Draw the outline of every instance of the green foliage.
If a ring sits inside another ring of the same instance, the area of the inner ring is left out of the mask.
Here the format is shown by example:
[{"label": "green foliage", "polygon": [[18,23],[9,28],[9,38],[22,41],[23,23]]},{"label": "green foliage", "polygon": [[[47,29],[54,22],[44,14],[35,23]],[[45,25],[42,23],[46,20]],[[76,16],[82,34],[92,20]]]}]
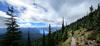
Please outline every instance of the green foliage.
[{"label": "green foliage", "polygon": [[28,30],[28,39],[27,46],[32,46],[31,42],[30,33]]},{"label": "green foliage", "polygon": [[20,27],[16,24],[16,20],[13,15],[14,14],[14,10],[13,7],[9,7],[8,10],[7,15],[11,16],[9,17],[11,18],[7,18],[6,22],[7,21],[6,23],[7,27],[7,31],[1,42],[2,46],[21,46],[21,39],[20,41],[21,37],[21,33],[22,32],[18,31],[18,27]]},{"label": "green foliage", "polygon": [[43,37],[42,42],[42,46],[45,46],[45,42],[46,44],[45,39],[45,31],[43,29]]},{"label": "green foliage", "polygon": [[94,10],[92,5],[91,4],[90,11],[92,12]]},{"label": "green foliage", "polygon": [[100,34],[97,34],[96,39],[96,41],[100,43]]}]

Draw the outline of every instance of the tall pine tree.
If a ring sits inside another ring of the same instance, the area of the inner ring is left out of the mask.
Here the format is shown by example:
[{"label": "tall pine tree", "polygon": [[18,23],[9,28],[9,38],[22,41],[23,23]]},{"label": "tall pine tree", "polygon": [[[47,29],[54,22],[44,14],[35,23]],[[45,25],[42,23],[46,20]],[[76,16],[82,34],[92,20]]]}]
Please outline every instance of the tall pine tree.
[{"label": "tall pine tree", "polygon": [[90,11],[90,12],[94,12],[92,11],[94,10],[92,5],[91,4]]},{"label": "tall pine tree", "polygon": [[52,34],[51,29],[52,29],[50,23],[49,25],[49,29],[48,40],[48,46],[55,46],[55,42],[57,42],[53,39],[55,38],[50,34]]},{"label": "tall pine tree", "polygon": [[51,25],[49,23],[49,33],[48,36],[50,40],[51,38]]},{"label": "tall pine tree", "polygon": [[[67,39],[67,30],[65,31],[64,21],[64,17],[63,16],[62,23],[62,35],[61,40],[64,41]],[[67,28],[67,27],[66,26],[66,28]]]},{"label": "tall pine tree", "polygon": [[45,31],[43,29],[43,37],[42,42],[42,46],[45,46]]},{"label": "tall pine tree", "polygon": [[49,23],[49,25],[48,32],[49,30],[48,37],[48,46],[51,46],[51,25]]},{"label": "tall pine tree", "polygon": [[63,40],[64,34],[65,27],[64,26],[64,18],[63,16],[62,23],[61,34],[61,40]]},{"label": "tall pine tree", "polygon": [[62,23],[62,33],[63,33],[65,28],[64,25],[64,18],[63,16]]},{"label": "tall pine tree", "polygon": [[28,30],[28,39],[27,46],[32,46],[31,42],[30,33]]},{"label": "tall pine tree", "polygon": [[6,23],[5,23],[7,26],[7,31],[2,41],[2,46],[21,46],[21,41],[20,43],[21,39],[21,33],[18,29],[19,26],[17,25],[16,20],[14,17],[15,17],[14,14],[14,8],[12,7],[8,7],[8,10],[7,15],[11,16],[10,17],[6,19]]}]

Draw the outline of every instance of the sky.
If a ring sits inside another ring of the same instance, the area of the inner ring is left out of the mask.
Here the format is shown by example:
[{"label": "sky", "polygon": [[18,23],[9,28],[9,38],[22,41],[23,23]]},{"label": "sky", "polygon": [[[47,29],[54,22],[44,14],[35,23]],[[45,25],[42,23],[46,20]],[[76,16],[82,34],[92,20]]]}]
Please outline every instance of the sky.
[{"label": "sky", "polygon": [[81,18],[85,16],[89,13],[89,8],[92,4],[95,9],[96,9],[99,2],[100,4],[100,0],[0,0],[0,27],[6,27],[5,22],[5,18],[9,17],[10,16],[6,14],[8,6],[13,6],[15,10],[15,14],[14,15],[18,16],[16,17],[18,25],[21,27],[48,27],[48,26],[50,23],[52,27],[61,27],[62,22],[62,18],[64,17],[65,25],[69,24],[76,21],[76,20]]}]

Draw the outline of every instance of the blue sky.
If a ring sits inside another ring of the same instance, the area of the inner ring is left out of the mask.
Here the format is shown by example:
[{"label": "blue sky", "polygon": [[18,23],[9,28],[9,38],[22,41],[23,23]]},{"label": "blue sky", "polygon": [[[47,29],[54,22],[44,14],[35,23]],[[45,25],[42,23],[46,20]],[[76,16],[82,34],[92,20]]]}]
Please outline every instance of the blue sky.
[{"label": "blue sky", "polygon": [[[22,27],[48,27],[48,24],[51,24],[53,28],[54,27],[61,27],[62,21],[62,17],[64,17],[65,21],[65,25],[68,24],[69,24],[84,16],[89,13],[89,8],[92,4],[93,5],[95,9],[98,4],[99,2],[100,4],[100,0],[0,0],[0,25],[1,23],[0,27],[6,27],[5,24],[4,24],[5,22],[4,19],[10,16],[6,15],[7,7],[10,6],[14,6],[15,10],[16,10],[15,13],[17,21],[21,28]],[[2,23],[3,21],[4,23]]]},{"label": "blue sky", "polygon": [[4,12],[8,11],[7,10],[7,4],[6,3],[4,4],[0,2],[0,10]]}]

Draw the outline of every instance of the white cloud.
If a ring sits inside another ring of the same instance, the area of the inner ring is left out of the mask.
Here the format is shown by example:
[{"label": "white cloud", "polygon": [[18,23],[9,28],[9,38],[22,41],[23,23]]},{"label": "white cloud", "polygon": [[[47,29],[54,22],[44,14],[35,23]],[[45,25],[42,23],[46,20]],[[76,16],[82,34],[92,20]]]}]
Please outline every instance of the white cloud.
[{"label": "white cloud", "polygon": [[2,11],[0,11],[0,28],[5,28],[6,27],[5,22],[5,18],[8,18],[10,16],[6,15],[6,13]]},{"label": "white cloud", "polygon": [[23,24],[19,24],[21,28],[22,27],[31,27],[33,26],[29,23],[25,23]]},{"label": "white cloud", "polygon": [[[53,8],[50,6],[48,2],[46,2],[47,0],[43,1],[42,0],[40,1],[40,0],[38,0],[34,2],[33,0],[15,0],[13,1],[13,0],[6,0],[7,3],[16,7],[17,10],[19,10],[24,7],[24,6],[25,10],[21,12],[19,18],[17,18],[19,23],[26,23],[26,24],[22,24],[21,27],[23,27],[24,25],[27,25],[26,27],[34,26],[35,25],[29,24],[29,23],[32,23],[32,22],[47,22],[47,23],[51,23],[52,24],[54,23],[55,24],[55,23],[59,23],[59,22],[61,23],[60,21],[61,21],[61,18],[60,17],[58,18],[57,13],[53,10]],[[38,3],[34,5],[34,3]],[[43,3],[41,4],[41,3]],[[60,18],[60,19],[59,18]]]},{"label": "white cloud", "polygon": [[[94,8],[96,8],[98,4],[99,1],[97,2],[97,0],[94,1],[94,0],[85,0],[82,2],[81,1],[77,1],[77,3],[76,2],[73,2],[73,3],[67,3],[67,0],[66,3],[63,4],[63,6],[60,8],[59,13],[60,14],[59,17],[64,16],[68,25],[69,24],[78,20],[77,19],[82,18],[83,16],[86,16],[86,14],[88,14],[89,13],[89,8],[92,5],[94,6]],[[71,0],[72,2],[73,0]],[[97,3],[96,2],[97,2]]]},{"label": "white cloud", "polygon": [[1,11],[0,12],[0,17],[4,17],[7,18],[11,16],[8,16],[5,12]]},{"label": "white cloud", "polygon": [[[59,8],[57,9],[59,9],[58,12],[54,10],[54,9],[50,4],[50,0],[5,0],[7,1],[3,0],[0,0],[0,2],[5,2],[3,3],[7,2],[7,3],[16,7],[16,9],[20,11],[20,13],[17,19],[18,23],[26,23],[24,24],[20,24],[22,28],[23,27],[33,27],[35,26],[30,23],[39,22],[44,22],[48,24],[50,23],[51,24],[54,26],[59,25],[57,26],[61,25],[62,21],[62,17],[63,17],[67,20],[64,20],[68,23],[66,24],[69,24],[74,21],[75,21],[80,18],[87,14],[88,11],[89,13],[89,9],[88,9],[92,2],[93,4],[94,6],[95,4],[95,2],[94,4],[92,0],[89,4],[89,0],[88,1],[84,0],[84,1],[80,3],[80,0],[79,1],[78,3],[76,0],[77,4],[75,4],[76,3],[71,1],[73,0],[69,1],[72,2],[70,3],[67,3],[68,0],[65,1],[67,2],[64,3],[62,3],[60,1],[61,0],[57,1],[60,2],[59,4],[61,3],[61,5],[63,5]],[[56,6],[61,6],[59,5],[56,3],[56,5],[52,4],[55,6],[58,5]],[[71,4],[71,3],[74,4],[74,5],[69,5],[70,4]],[[20,10],[23,9],[24,8],[24,10]],[[64,2],[64,0],[62,1]],[[34,4],[35,3],[37,4]],[[24,26],[25,25],[27,26]]]}]

